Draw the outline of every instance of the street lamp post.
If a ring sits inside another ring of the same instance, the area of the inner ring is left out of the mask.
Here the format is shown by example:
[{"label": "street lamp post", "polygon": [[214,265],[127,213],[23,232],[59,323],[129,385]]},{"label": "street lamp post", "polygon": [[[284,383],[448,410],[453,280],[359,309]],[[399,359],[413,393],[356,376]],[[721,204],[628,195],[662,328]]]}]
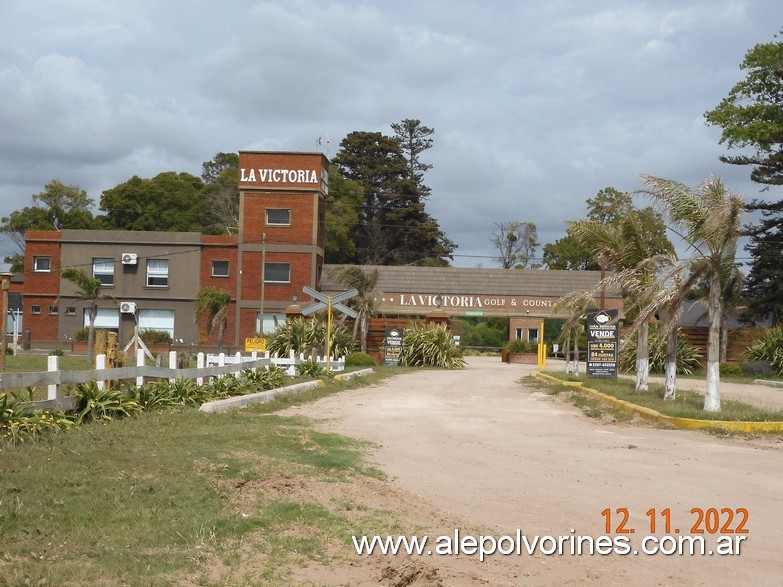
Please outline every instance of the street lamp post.
[{"label": "street lamp post", "polygon": [[7,336],[7,320],[10,283],[10,279],[13,273],[7,272],[1,272],[0,276],[2,287],[2,328],[0,332],[0,372],[5,372],[6,366]]}]

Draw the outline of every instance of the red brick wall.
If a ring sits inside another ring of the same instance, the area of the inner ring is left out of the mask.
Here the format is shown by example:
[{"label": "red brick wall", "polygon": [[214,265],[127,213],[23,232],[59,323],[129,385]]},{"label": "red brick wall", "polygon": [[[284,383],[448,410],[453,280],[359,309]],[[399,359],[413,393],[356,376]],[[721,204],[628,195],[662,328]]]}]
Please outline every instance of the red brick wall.
[{"label": "red brick wall", "polygon": [[[266,252],[266,263],[291,263],[291,282],[287,284],[279,284],[265,283],[265,300],[291,301],[295,290],[302,300],[302,287],[311,285],[312,255],[308,253]],[[260,300],[260,294],[262,253],[257,251],[243,253],[242,300]]]},{"label": "red brick wall", "polygon": [[[26,236],[27,241],[25,253],[23,289],[24,293],[23,312],[24,328],[31,330],[31,341],[58,341],[58,315],[48,315],[48,307],[57,305],[60,291],[60,279],[59,272],[61,265],[60,260],[61,256],[60,233],[56,231],[27,231]],[[49,273],[33,272],[34,257],[47,256],[51,258],[51,269]],[[41,315],[31,315],[31,308],[34,304],[41,307]]]},{"label": "red brick wall", "polygon": [[[243,221],[242,236],[243,242],[251,244],[261,244],[263,235],[266,234],[268,245],[285,244],[311,244],[315,243],[314,234],[313,209],[315,198],[313,194],[291,193],[271,193],[245,192],[243,200]],[[267,226],[266,221],[266,209],[291,209],[291,221],[290,226]]]},{"label": "red brick wall", "polygon": [[[202,240],[200,277],[200,287],[213,287],[231,292],[232,299],[236,297],[236,286],[238,270],[237,237],[231,236],[219,236],[203,235]],[[212,264],[214,260],[229,261],[229,277],[212,277]]]}]

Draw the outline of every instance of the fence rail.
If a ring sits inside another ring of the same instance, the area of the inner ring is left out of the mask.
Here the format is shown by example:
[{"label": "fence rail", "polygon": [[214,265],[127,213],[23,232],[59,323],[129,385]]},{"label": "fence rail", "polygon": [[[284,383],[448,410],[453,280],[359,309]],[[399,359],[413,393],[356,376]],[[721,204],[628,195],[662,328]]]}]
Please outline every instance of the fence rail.
[{"label": "fence rail", "polygon": [[[265,368],[274,364],[286,368],[288,376],[296,376],[298,364],[306,361],[304,355],[280,358],[270,357],[268,353],[261,357],[254,351],[249,357],[238,353],[234,355],[208,355],[197,353],[197,368],[184,368],[153,366],[145,365],[144,350],[140,349],[137,353],[137,366],[106,368],[106,355],[97,355],[96,360],[96,368],[91,370],[63,371],[59,370],[59,356],[48,356],[48,372],[0,373],[0,390],[29,388],[47,386],[47,400],[31,402],[41,409],[52,408],[69,409],[73,407],[73,399],[62,394],[61,386],[95,382],[102,390],[110,381],[135,380],[138,386],[144,385],[144,379],[166,379],[173,381],[179,378],[194,379],[198,385],[203,385],[204,379],[216,378],[250,369]],[[343,371],[345,362],[343,358],[330,361],[330,368],[334,371]],[[169,365],[177,366],[177,352],[172,350],[169,354]],[[318,365],[325,366],[325,359],[318,358]]]}]

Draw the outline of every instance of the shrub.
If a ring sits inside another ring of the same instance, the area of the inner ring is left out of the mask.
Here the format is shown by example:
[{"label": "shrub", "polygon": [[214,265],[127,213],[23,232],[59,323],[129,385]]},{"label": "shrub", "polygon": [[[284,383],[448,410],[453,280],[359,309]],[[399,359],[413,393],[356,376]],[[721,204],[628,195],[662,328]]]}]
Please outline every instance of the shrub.
[{"label": "shrub", "polygon": [[26,393],[27,397],[20,393],[0,393],[0,443],[18,444],[26,440],[51,432],[70,428],[73,424],[62,412],[49,410],[36,410],[28,403],[32,397],[32,389],[28,388]]},{"label": "shrub", "polygon": [[74,333],[73,340],[77,342],[88,342],[89,330],[87,327],[77,329]]},{"label": "shrub", "polygon": [[536,353],[538,349],[537,343],[520,339],[516,339],[507,342],[505,346],[506,351],[510,353]]},{"label": "shrub", "polygon": [[61,357],[65,354],[63,349],[54,349],[49,352],[49,356],[56,356]]},{"label": "shrub", "polygon": [[111,389],[100,389],[95,381],[93,382],[78,384],[73,392],[76,400],[75,415],[76,422],[80,424],[86,422],[97,420],[111,420],[115,418],[125,417],[142,410],[139,404],[131,395],[127,395],[123,390],[117,388]]},{"label": "shrub", "polygon": [[749,361],[763,362],[767,364],[779,375],[783,376],[783,323],[766,330],[746,350],[745,357]]},{"label": "shrub", "polygon": [[742,364],[742,369],[745,376],[752,378],[766,378],[775,376],[775,372],[771,365],[763,361],[749,361]]},{"label": "shrub", "polygon": [[720,377],[742,377],[744,374],[742,367],[729,363],[720,363],[719,367],[719,371]]},{"label": "shrub", "polygon": [[[677,338],[677,374],[690,375],[701,367],[701,356],[694,347],[687,343],[679,328]],[[649,369],[651,373],[661,373],[665,372],[666,354],[666,337],[660,335],[658,325],[653,323],[650,327],[649,342]],[[620,371],[635,371],[636,365],[637,337],[622,341],[618,361]]]},{"label": "shrub", "polygon": [[345,367],[371,367],[376,365],[376,363],[372,356],[366,353],[358,352],[352,352],[345,355]]},{"label": "shrub", "polygon": [[297,367],[300,375],[310,377],[320,377],[324,375],[325,369],[316,362],[311,359],[305,361],[300,363]]},{"label": "shrub", "polygon": [[[280,325],[272,334],[267,337],[267,349],[271,355],[282,356],[288,356],[292,350],[297,354],[309,354],[313,348],[317,348],[319,353],[325,349],[326,325],[321,319],[294,318]],[[331,353],[333,357],[342,356],[354,350],[356,346],[348,332],[342,327],[333,325],[331,335]]]},{"label": "shrub", "polygon": [[144,329],[139,332],[139,335],[142,341],[146,344],[170,344],[172,341],[171,337],[168,331],[164,330],[148,329]]},{"label": "shrub", "polygon": [[424,366],[448,368],[463,368],[465,364],[462,358],[449,330],[443,326],[437,324],[423,325],[414,323],[405,329],[400,357],[400,364],[410,366]]}]

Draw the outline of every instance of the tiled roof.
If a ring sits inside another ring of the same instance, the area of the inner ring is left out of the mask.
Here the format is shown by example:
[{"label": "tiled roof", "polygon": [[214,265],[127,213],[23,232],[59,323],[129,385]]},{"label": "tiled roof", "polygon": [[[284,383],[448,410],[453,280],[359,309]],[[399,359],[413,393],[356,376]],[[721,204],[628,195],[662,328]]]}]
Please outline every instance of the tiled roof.
[{"label": "tiled roof", "polygon": [[[518,295],[559,297],[578,290],[591,290],[600,280],[600,271],[588,271],[504,269],[403,266],[361,266],[366,271],[379,270],[379,280],[377,289],[383,292],[428,293],[478,295]],[[342,291],[347,289],[332,278],[331,271],[340,265],[324,265],[321,287],[325,291]],[[606,297],[621,298],[618,289],[607,289]]]}]

